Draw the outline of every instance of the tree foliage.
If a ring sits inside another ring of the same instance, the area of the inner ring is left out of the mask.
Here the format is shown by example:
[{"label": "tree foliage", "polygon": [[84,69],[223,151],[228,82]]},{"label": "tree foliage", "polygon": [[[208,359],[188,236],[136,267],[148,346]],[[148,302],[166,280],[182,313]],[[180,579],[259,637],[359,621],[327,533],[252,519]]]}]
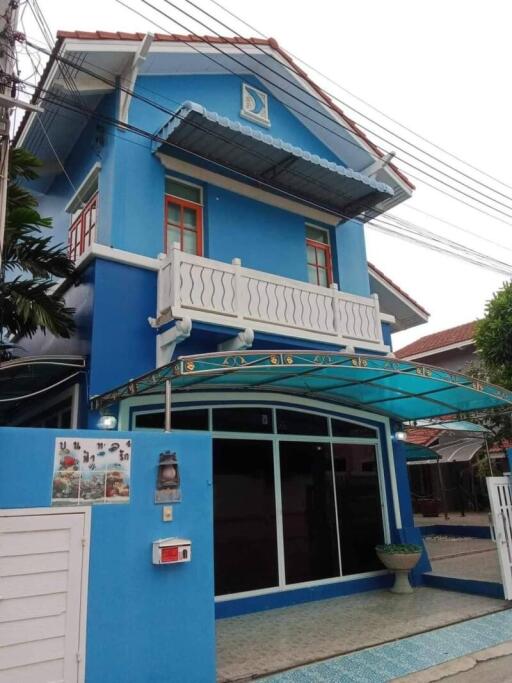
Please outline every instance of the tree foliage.
[{"label": "tree foliage", "polygon": [[45,218],[40,215],[36,198],[20,183],[24,180],[33,180],[37,178],[41,162],[25,149],[12,149],[10,156],[6,222],[0,284],[1,317],[0,324],[4,349],[9,346],[9,340],[13,337],[33,336],[38,330],[47,331],[55,336],[68,338],[74,330],[73,309],[67,307],[61,295],[54,291],[55,279],[67,277],[73,273],[74,265],[68,257],[64,245],[53,245],[51,235],[47,234],[52,228],[51,218]]},{"label": "tree foliage", "polygon": [[[493,383],[512,391],[512,282],[506,282],[487,304],[484,318],[478,322],[475,335],[475,341],[479,357],[479,362],[471,374],[479,379]],[[497,409],[489,412],[483,420],[478,420],[491,430],[493,435],[492,442],[498,446],[512,439],[512,414],[510,410]]]},{"label": "tree foliage", "polygon": [[510,389],[512,388],[512,282],[507,282],[503,286],[486,305],[486,315],[477,325],[475,339],[484,369],[490,381]]}]

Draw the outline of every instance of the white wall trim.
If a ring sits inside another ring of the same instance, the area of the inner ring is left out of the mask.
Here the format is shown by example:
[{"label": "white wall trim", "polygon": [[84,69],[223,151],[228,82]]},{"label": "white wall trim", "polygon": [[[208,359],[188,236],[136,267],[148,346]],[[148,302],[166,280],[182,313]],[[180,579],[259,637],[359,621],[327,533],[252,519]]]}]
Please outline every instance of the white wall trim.
[{"label": "white wall trim", "polygon": [[149,270],[158,271],[161,265],[160,259],[145,256],[97,243],[94,243],[82,256],[76,263],[77,267],[85,265],[93,259],[97,257],[116,262],[143,268]]},{"label": "white wall trim", "polygon": [[306,218],[333,226],[340,222],[340,218],[328,213],[308,206],[297,201],[286,198],[270,192],[205,169],[162,153],[155,154],[160,160],[164,167],[171,172],[178,172],[196,179],[263,203],[294,213]]}]

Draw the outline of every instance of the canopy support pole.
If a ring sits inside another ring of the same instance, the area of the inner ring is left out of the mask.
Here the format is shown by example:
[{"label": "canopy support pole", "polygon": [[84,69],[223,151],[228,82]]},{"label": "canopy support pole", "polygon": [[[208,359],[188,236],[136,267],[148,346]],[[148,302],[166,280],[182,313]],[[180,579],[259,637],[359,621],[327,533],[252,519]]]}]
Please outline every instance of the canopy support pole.
[{"label": "canopy support pole", "polygon": [[448,518],[448,514],[446,502],[446,497],[445,493],[443,477],[442,472],[440,461],[440,457],[438,454],[437,459],[437,467],[439,482],[441,497],[442,505],[444,516],[447,521]]},{"label": "canopy support pole", "polygon": [[171,380],[166,378],[165,383],[165,432],[171,432]]}]

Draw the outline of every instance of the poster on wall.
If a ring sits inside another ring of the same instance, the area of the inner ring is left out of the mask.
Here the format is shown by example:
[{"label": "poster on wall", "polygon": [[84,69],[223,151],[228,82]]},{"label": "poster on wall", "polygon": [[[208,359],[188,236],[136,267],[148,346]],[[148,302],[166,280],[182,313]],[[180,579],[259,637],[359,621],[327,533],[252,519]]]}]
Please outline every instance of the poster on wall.
[{"label": "poster on wall", "polygon": [[90,438],[71,439],[67,437],[58,437],[55,442],[54,465],[52,488],[52,505],[77,505],[97,503],[129,503],[130,490],[131,441],[110,439],[99,440]]}]

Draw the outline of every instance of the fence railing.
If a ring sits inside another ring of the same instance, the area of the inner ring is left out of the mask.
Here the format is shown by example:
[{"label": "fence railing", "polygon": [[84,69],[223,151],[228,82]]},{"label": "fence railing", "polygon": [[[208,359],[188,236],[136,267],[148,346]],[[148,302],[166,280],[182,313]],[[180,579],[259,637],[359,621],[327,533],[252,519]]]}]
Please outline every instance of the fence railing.
[{"label": "fence railing", "polygon": [[242,328],[251,327],[259,331],[343,345],[357,345],[360,341],[384,350],[378,296],[364,297],[338,291],[337,286],[323,287],[242,267],[240,259],[235,259],[229,264],[182,252],[178,244],[174,244],[170,255],[162,258],[158,279],[157,321],[161,323],[169,319],[188,317],[192,319]]},{"label": "fence railing", "polygon": [[71,260],[75,262],[80,258],[95,241],[97,218],[98,192],[86,204],[78,216],[73,222],[68,232],[68,255]]}]

